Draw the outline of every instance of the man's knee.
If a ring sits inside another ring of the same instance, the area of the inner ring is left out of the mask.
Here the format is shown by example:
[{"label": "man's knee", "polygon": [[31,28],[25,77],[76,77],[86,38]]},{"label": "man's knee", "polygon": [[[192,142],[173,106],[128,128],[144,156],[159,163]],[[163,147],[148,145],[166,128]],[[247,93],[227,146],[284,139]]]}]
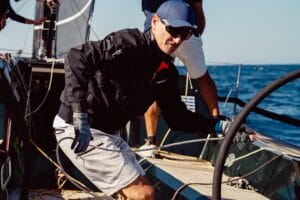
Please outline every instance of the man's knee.
[{"label": "man's knee", "polygon": [[154,190],[152,186],[151,188],[147,189],[144,188],[139,190],[135,190],[135,192],[130,194],[126,194],[122,192],[119,193],[119,195],[118,199],[123,200],[129,199],[136,200],[154,200]]},{"label": "man's knee", "polygon": [[122,194],[120,195],[126,198],[125,199],[144,200],[153,200],[154,198],[154,188],[153,188],[145,177],[138,177],[135,181],[125,188],[124,188],[118,193]]},{"label": "man's knee", "polygon": [[140,191],[138,195],[138,199],[145,200],[149,200],[154,199],[154,188],[150,185],[147,186],[142,188],[140,188]]}]

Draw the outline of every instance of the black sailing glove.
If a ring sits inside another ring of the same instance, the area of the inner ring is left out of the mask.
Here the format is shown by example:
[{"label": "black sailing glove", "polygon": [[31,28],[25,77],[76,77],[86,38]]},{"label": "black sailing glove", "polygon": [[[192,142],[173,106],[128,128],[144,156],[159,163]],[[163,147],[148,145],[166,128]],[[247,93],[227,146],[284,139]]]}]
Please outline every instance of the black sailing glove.
[{"label": "black sailing glove", "polygon": [[212,135],[212,137],[217,137],[217,134],[220,121],[217,117],[211,117],[213,118],[208,118],[208,123],[207,121],[208,129],[208,133]]},{"label": "black sailing glove", "polygon": [[75,138],[71,146],[72,151],[75,148],[74,152],[77,153],[84,152],[88,148],[90,140],[92,140],[91,132],[90,131],[90,127],[88,121],[88,114],[86,113],[73,113],[73,124],[75,131]]}]

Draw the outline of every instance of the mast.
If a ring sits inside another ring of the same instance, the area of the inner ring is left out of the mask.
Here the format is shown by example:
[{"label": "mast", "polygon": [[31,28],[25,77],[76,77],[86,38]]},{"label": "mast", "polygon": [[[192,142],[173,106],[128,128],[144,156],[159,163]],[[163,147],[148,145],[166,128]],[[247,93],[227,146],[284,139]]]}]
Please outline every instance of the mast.
[{"label": "mast", "polygon": [[62,0],[59,5],[54,5],[50,9],[45,3],[40,1],[36,1],[36,7],[35,14],[36,18],[45,17],[49,18],[42,24],[44,25],[35,26],[34,31],[33,57],[38,59],[53,58],[63,58],[66,53],[73,47],[83,43],[89,39],[90,27],[90,20],[93,12],[95,0]]},{"label": "mast", "polygon": [[34,30],[33,43],[33,57],[36,58],[40,59],[49,58],[55,58],[55,48],[54,44],[56,28],[58,8],[58,4],[52,4],[50,8],[46,5],[44,1],[36,1],[35,16],[36,18],[47,17],[47,19],[43,24],[39,26],[35,26]]},{"label": "mast", "polygon": [[[39,56],[38,50],[41,45],[42,31],[38,30],[39,29],[34,28],[33,37],[33,45],[32,52],[33,58],[38,58]],[[35,8],[35,18],[39,18],[43,16],[43,9],[44,3],[41,1],[36,1]]]}]

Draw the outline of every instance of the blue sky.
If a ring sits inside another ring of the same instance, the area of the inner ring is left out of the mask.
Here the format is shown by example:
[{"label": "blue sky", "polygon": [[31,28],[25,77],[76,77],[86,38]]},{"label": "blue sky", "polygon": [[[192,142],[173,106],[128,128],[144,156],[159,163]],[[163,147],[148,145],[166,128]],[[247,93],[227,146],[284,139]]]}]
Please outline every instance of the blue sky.
[{"label": "blue sky", "polygon": [[[204,8],[207,21],[207,25],[203,37],[203,46],[206,58],[207,64],[263,64],[270,63],[274,64],[291,63],[300,63],[300,0],[204,0]],[[141,4],[140,0],[96,0],[95,10],[92,23],[93,29],[97,36],[91,33],[91,39],[103,38],[107,34],[118,29],[135,27],[143,29],[144,16],[140,9]],[[0,32],[0,52],[7,52],[7,49],[23,49],[23,52],[31,53],[32,44],[32,37],[33,25],[25,25],[10,21],[4,30]],[[14,9],[20,14],[29,18],[33,18],[35,0],[23,0],[17,3],[11,0]]]}]

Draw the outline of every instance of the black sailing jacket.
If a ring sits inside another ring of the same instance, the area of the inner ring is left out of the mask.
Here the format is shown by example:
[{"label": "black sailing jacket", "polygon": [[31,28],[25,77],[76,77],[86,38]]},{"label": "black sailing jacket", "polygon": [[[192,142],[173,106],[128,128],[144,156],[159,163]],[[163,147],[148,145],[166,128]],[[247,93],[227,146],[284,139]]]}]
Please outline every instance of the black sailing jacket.
[{"label": "black sailing jacket", "polygon": [[[118,130],[122,127],[131,119],[143,114],[152,103],[156,100],[161,110],[164,118],[171,129],[178,130],[201,133],[205,135],[212,130],[212,121],[198,114],[189,111],[181,100],[178,85],[178,73],[175,67],[172,63],[172,57],[163,53],[158,47],[150,31],[143,33],[135,29],[126,29],[110,34],[102,40],[94,42],[88,42],[76,48],[72,48],[65,58],[65,87],[61,96],[62,105],[72,108],[73,112],[88,112],[90,120],[90,126],[107,132],[112,132]],[[68,113],[67,121],[71,121],[72,111]]]}]

